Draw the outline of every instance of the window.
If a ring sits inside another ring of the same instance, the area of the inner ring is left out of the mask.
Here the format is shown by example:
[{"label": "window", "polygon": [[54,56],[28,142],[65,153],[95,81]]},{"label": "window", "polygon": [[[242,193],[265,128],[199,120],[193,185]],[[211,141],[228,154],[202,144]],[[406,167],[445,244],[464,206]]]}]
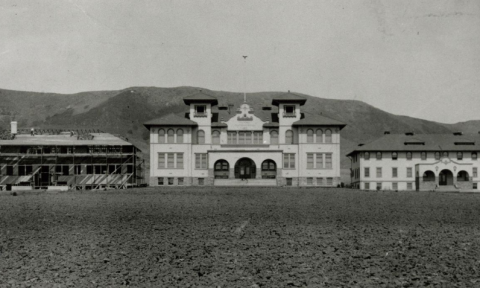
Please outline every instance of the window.
[{"label": "window", "polygon": [[365,183],[364,184],[364,189],[366,190],[370,190],[370,184],[371,183],[367,182]]},{"label": "window", "polygon": [[316,153],[316,168],[319,169],[324,168],[323,159],[323,154],[321,153]]},{"label": "window", "polygon": [[167,177],[167,181],[168,185],[174,185],[174,178],[169,177],[168,179]]},{"label": "window", "polygon": [[247,144],[246,139],[246,131],[239,131],[238,134],[238,144]]},{"label": "window", "polygon": [[398,190],[398,183],[397,182],[393,182],[392,185],[392,190]]},{"label": "window", "polygon": [[392,152],[392,160],[397,160],[398,158],[398,153],[396,152]]},{"label": "window", "polygon": [[256,131],[258,132],[253,132],[253,143],[256,144],[263,144],[263,132]]},{"label": "window", "polygon": [[376,159],[378,160],[382,160],[382,152],[377,152],[376,155]]},{"label": "window", "polygon": [[129,174],[133,174],[134,170],[134,166],[132,165],[126,165],[126,173]]},{"label": "window", "polygon": [[393,178],[397,178],[398,176],[398,168],[394,167],[392,169],[392,176]]},{"label": "window", "polygon": [[436,152],[434,153],[435,157],[435,160],[440,160],[440,152]]},{"label": "window", "polygon": [[313,185],[313,178],[312,177],[308,177],[307,180],[307,185]]},{"label": "window", "polygon": [[158,143],[165,143],[165,130],[163,129],[159,129],[158,134]]},{"label": "window", "polygon": [[177,143],[181,143],[180,144],[184,142],[184,133],[182,129],[178,129],[177,132]]},{"label": "window", "polygon": [[295,117],[295,106],[293,105],[285,105],[284,108],[284,117]]},{"label": "window", "polygon": [[465,171],[460,171],[457,176],[457,181],[467,181],[471,180],[469,178],[469,174]]},{"label": "window", "polygon": [[287,130],[285,134],[285,144],[293,144],[293,131],[291,130]]},{"label": "window", "polygon": [[158,153],[158,169],[183,169],[183,153]]},{"label": "window", "polygon": [[314,169],[314,153],[307,153],[307,169]]},{"label": "window", "polygon": [[412,160],[412,152],[407,152],[406,155],[407,160]]},{"label": "window", "polygon": [[312,129],[308,129],[307,132],[307,143],[314,143],[314,137],[313,133],[314,133]]},{"label": "window", "polygon": [[93,170],[93,166],[91,165],[87,165],[86,168],[86,174],[94,174]]},{"label": "window", "polygon": [[199,153],[195,154],[195,169],[207,169],[207,154],[205,153]]},{"label": "window", "polygon": [[75,165],[74,170],[75,175],[79,175],[83,173],[82,172],[81,165]]},{"label": "window", "polygon": [[364,167],[364,176],[366,177],[370,177],[370,171],[369,167]]},{"label": "window", "polygon": [[173,129],[169,129],[167,132],[167,143],[171,144],[175,142],[174,139],[175,137],[175,133]]},{"label": "window", "polygon": [[183,153],[176,153],[176,167],[174,167],[178,169],[182,169],[184,168]]},{"label": "window", "polygon": [[381,167],[377,167],[376,170],[376,176],[377,178],[381,178],[382,176],[382,169]]},{"label": "window", "polygon": [[[57,165],[55,168],[56,174],[65,175],[65,176],[69,175],[69,166],[67,165]],[[103,167],[99,165],[98,165],[95,167]],[[101,173],[95,173],[98,174],[103,174]]]},{"label": "window", "polygon": [[332,143],[332,131],[329,129],[328,128],[325,132],[325,143]]},{"label": "window", "polygon": [[21,176],[31,175],[33,171],[33,167],[30,165],[19,165],[18,168],[18,175]]},{"label": "window", "polygon": [[276,130],[272,130],[270,133],[270,144],[275,145],[279,144],[278,143],[278,132]]},{"label": "window", "polygon": [[212,144],[218,144],[216,145],[220,144],[220,132],[218,130],[214,130],[212,133]]},{"label": "window", "polygon": [[472,152],[471,156],[472,160],[477,160],[477,152]]},{"label": "window", "polygon": [[323,162],[324,164],[323,157],[324,153],[307,153],[307,169],[323,169],[324,167]]},{"label": "window", "polygon": [[165,153],[158,153],[158,169],[166,168],[165,161]]},{"label": "window", "polygon": [[442,157],[448,157],[449,155],[450,154],[446,151],[445,150],[442,154]]},{"label": "window", "polygon": [[427,158],[427,153],[425,152],[421,152],[421,160],[426,160]]},{"label": "window", "polygon": [[407,177],[409,178],[413,177],[413,172],[412,174],[413,169],[411,167],[407,167]]},{"label": "window", "polygon": [[381,190],[382,188],[382,183],[381,182],[377,182],[376,184],[376,188],[377,190]]},{"label": "window", "polygon": [[207,110],[206,105],[195,105],[195,116],[200,117],[206,117]]},{"label": "window", "polygon": [[334,178],[330,177],[325,178],[327,179],[327,186],[333,186],[333,179]]},{"label": "window", "polygon": [[286,178],[286,185],[288,186],[292,186],[292,181],[293,183],[292,178]]},{"label": "window", "polygon": [[316,130],[316,143],[322,143],[323,141],[323,131],[321,129],[317,129],[319,130]]},{"label": "window", "polygon": [[163,177],[159,177],[158,180],[158,185],[164,185],[164,178]]},{"label": "window", "polygon": [[198,178],[198,185],[199,185],[203,186],[204,184],[204,178]]},{"label": "window", "polygon": [[205,144],[205,132],[203,130],[199,130],[198,132],[197,130],[197,144]]},{"label": "window", "polygon": [[283,168],[286,169],[295,169],[295,154],[291,153],[282,154],[284,155],[284,163]]},{"label": "window", "polygon": [[370,153],[369,152],[365,152],[364,154],[364,158],[365,160],[369,160],[370,158]]},{"label": "window", "polygon": [[323,178],[322,177],[318,177],[317,179],[316,177],[316,182],[317,186],[322,186],[323,184]]},{"label": "window", "polygon": [[409,182],[407,184],[407,190],[413,190],[413,183]]},{"label": "window", "polygon": [[473,183],[473,189],[476,189],[474,190],[478,189],[478,187],[477,183]]},{"label": "window", "polygon": [[327,153],[326,155],[325,153],[325,168],[328,169],[332,169],[332,155],[331,153]]},{"label": "window", "polygon": [[473,172],[472,170],[473,174],[472,172],[473,175],[471,175],[475,178],[478,177],[478,173],[477,170],[478,168],[477,167],[473,167]]},{"label": "window", "polygon": [[227,131],[227,138],[228,144],[237,144],[237,132],[233,131],[229,131],[228,133]]},{"label": "window", "polygon": [[175,153],[167,153],[167,168],[174,168],[175,158]]},{"label": "window", "polygon": [[245,144],[252,144],[252,132],[248,131],[246,131],[245,134]]},{"label": "window", "polygon": [[178,185],[181,185],[179,186],[184,185],[184,178],[178,178]]},{"label": "window", "polygon": [[463,152],[459,152],[461,151],[457,152],[457,160],[463,160]]}]

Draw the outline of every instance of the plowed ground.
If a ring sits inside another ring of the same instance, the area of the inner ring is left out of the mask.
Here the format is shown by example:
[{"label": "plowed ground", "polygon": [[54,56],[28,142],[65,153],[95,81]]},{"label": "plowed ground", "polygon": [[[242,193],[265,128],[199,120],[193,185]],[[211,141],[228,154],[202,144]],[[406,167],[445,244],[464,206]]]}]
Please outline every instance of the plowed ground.
[{"label": "plowed ground", "polygon": [[4,194],[0,196],[0,287],[118,287],[122,285],[140,287],[369,287],[480,287],[480,194],[366,192],[338,189],[296,189],[274,188],[236,189],[188,188],[148,189],[135,190],[50,193],[32,193],[15,196]]}]

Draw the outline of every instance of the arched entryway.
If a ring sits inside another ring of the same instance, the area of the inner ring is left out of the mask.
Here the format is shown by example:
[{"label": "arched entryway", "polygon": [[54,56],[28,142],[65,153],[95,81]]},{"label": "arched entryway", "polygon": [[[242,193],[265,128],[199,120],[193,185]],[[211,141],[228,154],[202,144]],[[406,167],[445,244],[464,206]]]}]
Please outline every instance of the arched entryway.
[{"label": "arched entryway", "polygon": [[214,177],[217,179],[228,179],[229,177],[229,163],[225,160],[221,159],[221,160],[216,161],[214,167]]},{"label": "arched entryway", "polygon": [[433,171],[428,170],[424,172],[423,177],[423,181],[426,182],[431,182],[435,181],[435,175]]},{"label": "arched entryway", "polygon": [[235,178],[240,179],[251,179],[256,178],[256,167],[254,161],[249,158],[241,158],[236,162],[235,167]]},{"label": "arched entryway", "polygon": [[261,173],[263,179],[275,179],[276,177],[276,163],[272,160],[268,159],[262,162],[261,171],[262,175]]},{"label": "arched entryway", "polygon": [[467,171],[461,170],[463,171],[459,171],[457,175],[457,182],[463,182],[470,181],[469,175]]},{"label": "arched entryway", "polygon": [[439,185],[444,186],[449,185],[453,185],[453,174],[450,170],[444,169],[439,174]]}]

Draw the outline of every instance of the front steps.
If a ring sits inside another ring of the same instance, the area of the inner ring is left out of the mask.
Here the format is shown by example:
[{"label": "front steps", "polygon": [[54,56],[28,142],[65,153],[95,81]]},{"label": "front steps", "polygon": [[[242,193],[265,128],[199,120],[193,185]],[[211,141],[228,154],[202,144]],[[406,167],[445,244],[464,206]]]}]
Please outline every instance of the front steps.
[{"label": "front steps", "polygon": [[214,186],[277,186],[277,180],[275,179],[249,179],[245,180],[237,179],[215,179],[214,182]]},{"label": "front steps", "polygon": [[438,192],[458,192],[459,190],[459,189],[452,185],[443,185],[445,186],[441,185],[443,186],[439,186],[435,188],[435,191]]}]

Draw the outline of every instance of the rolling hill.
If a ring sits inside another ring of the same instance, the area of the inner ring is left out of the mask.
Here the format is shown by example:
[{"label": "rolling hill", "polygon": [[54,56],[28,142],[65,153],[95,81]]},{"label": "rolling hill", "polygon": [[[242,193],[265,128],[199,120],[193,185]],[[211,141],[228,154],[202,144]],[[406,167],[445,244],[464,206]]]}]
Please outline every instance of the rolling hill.
[{"label": "rolling hill", "polygon": [[[132,87],[121,90],[85,92],[74,94],[66,94],[44,93],[4,90],[0,89],[0,128],[8,128],[10,122],[13,117],[18,121],[21,128],[37,127],[47,128],[97,129],[126,137],[148,155],[148,130],[142,125],[146,121],[166,113],[185,111],[186,107],[181,99],[196,92],[201,88],[189,87],[161,88],[155,87]],[[297,93],[307,98],[307,104],[302,109],[307,112],[319,113],[348,124],[342,131],[341,149],[344,156],[360,143],[365,143],[372,140],[381,135],[386,131],[393,133],[402,133],[408,131],[412,131],[416,133],[449,133],[455,131],[461,131],[475,133],[480,129],[480,120],[476,120],[453,124],[445,124],[404,116],[395,115],[381,110],[361,101],[325,99]],[[243,102],[243,93],[238,93],[201,89],[205,92],[217,97],[220,103],[233,103],[237,104]],[[252,104],[270,104],[273,96],[284,92],[260,92],[247,94],[248,102]],[[350,168],[350,162],[347,157],[342,157],[342,168]]]}]

